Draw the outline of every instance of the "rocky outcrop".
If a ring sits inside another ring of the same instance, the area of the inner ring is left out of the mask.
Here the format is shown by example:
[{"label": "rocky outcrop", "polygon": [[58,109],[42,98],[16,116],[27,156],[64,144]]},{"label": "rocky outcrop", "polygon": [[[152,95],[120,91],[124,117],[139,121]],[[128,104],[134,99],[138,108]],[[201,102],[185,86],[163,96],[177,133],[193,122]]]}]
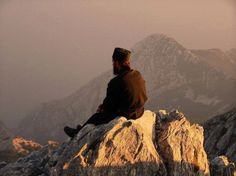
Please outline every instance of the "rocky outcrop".
[{"label": "rocky outcrop", "polygon": [[[18,159],[15,163],[11,163],[7,165],[6,165],[0,169],[0,175],[3,176],[44,176],[49,174],[47,173],[50,173],[49,169],[49,165],[53,165],[54,164],[49,162],[51,157],[53,161],[53,154],[55,154],[54,150],[58,147],[58,143],[52,142],[50,141],[47,145],[43,147],[39,150],[31,153],[25,157],[22,157]],[[58,150],[56,154],[60,154],[60,150]],[[62,144],[61,149],[63,149],[63,145]],[[56,155],[54,155],[55,159]]]},{"label": "rocky outcrop", "polygon": [[19,158],[27,155],[33,151],[34,151],[38,150],[42,148],[42,145],[30,140],[27,140],[21,137],[12,137],[2,141],[0,143],[0,161],[4,161],[7,162],[7,163],[16,161]]},{"label": "rocky outcrop", "polygon": [[20,157],[28,155],[30,152],[41,149],[42,147],[41,145],[37,143],[30,140],[27,140],[21,137],[14,137],[14,135],[5,127],[3,123],[0,122],[0,162],[1,168],[4,164],[5,163],[13,162],[15,161]]},{"label": "rocky outcrop", "polygon": [[236,108],[234,108],[226,113],[213,117],[207,121],[203,124],[204,128],[205,145],[204,146],[210,160],[211,160],[218,156],[223,155],[224,155],[229,158],[230,161],[236,162],[236,131],[235,133],[236,125]]},{"label": "rocky outcrop", "polygon": [[203,128],[196,124],[191,125],[189,121],[185,118],[183,114],[177,111],[169,112],[161,111],[156,114],[147,110],[142,117],[136,120],[128,120],[124,117],[120,117],[107,124],[97,126],[87,125],[83,128],[73,140],[64,143],[57,149],[51,152],[47,146],[36,152],[32,152],[29,156],[19,159],[16,163],[10,164],[0,169],[0,175],[5,176],[12,176],[19,175],[24,176],[28,175],[53,176],[74,176],[79,175],[84,176],[121,175],[142,176],[140,175],[171,176],[187,176],[191,175],[202,176],[209,176],[209,168],[207,158],[203,146]]}]

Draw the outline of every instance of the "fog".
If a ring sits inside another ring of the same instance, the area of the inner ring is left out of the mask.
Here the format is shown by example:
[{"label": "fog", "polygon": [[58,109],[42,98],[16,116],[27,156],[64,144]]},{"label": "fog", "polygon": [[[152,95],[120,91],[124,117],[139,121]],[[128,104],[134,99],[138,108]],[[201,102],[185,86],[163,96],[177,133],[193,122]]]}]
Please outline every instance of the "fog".
[{"label": "fog", "polygon": [[150,34],[157,33],[163,33],[174,38],[187,48],[219,48],[225,50],[236,47],[236,6],[233,0],[182,0],[176,1],[164,0],[121,0],[117,1],[109,0],[23,0],[0,0],[0,120],[4,121],[9,127],[14,127],[18,121],[27,113],[43,102],[64,97],[77,90],[81,86],[91,79],[105,71],[111,67],[111,57],[114,47],[118,46],[130,49],[134,44]]}]

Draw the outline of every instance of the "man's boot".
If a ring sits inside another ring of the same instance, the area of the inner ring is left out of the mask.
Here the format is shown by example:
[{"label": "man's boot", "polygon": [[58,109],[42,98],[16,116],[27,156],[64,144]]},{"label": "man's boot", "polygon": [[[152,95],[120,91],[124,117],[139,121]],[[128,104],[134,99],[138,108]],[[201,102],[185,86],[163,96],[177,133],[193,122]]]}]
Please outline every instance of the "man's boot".
[{"label": "man's boot", "polygon": [[77,133],[78,135],[78,133],[82,127],[81,125],[77,125],[77,128],[73,128],[69,127],[68,126],[64,127],[64,131],[69,137],[74,138]]}]

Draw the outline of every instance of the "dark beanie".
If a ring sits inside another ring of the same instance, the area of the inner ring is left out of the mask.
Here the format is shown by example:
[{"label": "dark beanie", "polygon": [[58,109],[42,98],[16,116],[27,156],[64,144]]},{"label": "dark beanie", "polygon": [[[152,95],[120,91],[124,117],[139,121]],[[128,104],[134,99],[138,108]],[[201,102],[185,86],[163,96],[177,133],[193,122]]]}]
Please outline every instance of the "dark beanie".
[{"label": "dark beanie", "polygon": [[131,51],[128,50],[123,48],[117,48],[119,47],[115,48],[112,56],[113,60],[120,61],[125,61],[130,58],[131,54]]}]

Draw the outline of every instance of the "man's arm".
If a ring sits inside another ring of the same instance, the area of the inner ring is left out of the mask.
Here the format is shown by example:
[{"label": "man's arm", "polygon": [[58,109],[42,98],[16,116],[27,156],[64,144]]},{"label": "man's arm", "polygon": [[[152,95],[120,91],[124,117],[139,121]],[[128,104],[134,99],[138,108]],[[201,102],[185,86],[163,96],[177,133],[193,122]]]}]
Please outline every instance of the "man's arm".
[{"label": "man's arm", "polygon": [[114,112],[116,108],[116,87],[112,81],[111,80],[108,84],[107,90],[106,93],[106,97],[104,99],[102,104],[98,106],[97,112]]}]

